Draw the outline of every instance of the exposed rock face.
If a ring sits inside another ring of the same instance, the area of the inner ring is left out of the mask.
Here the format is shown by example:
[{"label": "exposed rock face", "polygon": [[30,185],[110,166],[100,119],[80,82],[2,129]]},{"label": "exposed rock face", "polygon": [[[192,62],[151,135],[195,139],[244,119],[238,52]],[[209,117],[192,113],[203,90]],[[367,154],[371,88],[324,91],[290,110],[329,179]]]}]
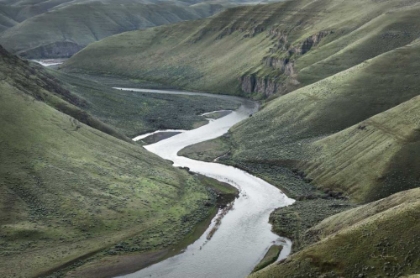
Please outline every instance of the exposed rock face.
[{"label": "exposed rock face", "polygon": [[[269,36],[276,40],[275,46],[268,51],[272,54],[280,52],[284,55],[285,51],[287,58],[281,58],[274,56],[268,56],[262,59],[262,64],[265,66],[278,71],[278,75],[284,75],[289,77],[289,83],[295,85],[299,83],[296,78],[295,61],[298,57],[305,54],[318,44],[323,38],[332,33],[332,31],[322,31],[307,38],[302,42],[297,45],[290,47],[287,34],[285,31],[276,29],[270,29],[268,32]],[[249,94],[256,93],[262,93],[268,96],[277,93],[286,91],[285,84],[276,81],[275,79],[266,77],[257,77],[256,74],[242,76],[240,80],[242,91]]]},{"label": "exposed rock face", "polygon": [[243,91],[249,94],[253,93],[255,88],[256,82],[256,80],[255,75],[246,75],[242,77],[240,81],[241,83],[241,87],[242,91]]},{"label": "exposed rock face", "polygon": [[270,34],[268,35],[277,41],[274,46],[274,47],[270,49],[270,53],[275,53],[280,50],[282,51],[286,51],[289,49],[290,45],[288,41],[288,36],[286,32],[282,30],[275,29],[271,29],[268,33]]},{"label": "exposed rock face", "polygon": [[218,35],[217,39],[222,39],[222,38],[231,34],[237,31],[245,34],[242,36],[245,38],[251,37],[255,37],[254,36],[265,31],[265,27],[261,26],[256,26],[251,28],[235,27],[237,28],[233,27],[223,29],[221,33]]},{"label": "exposed rock face", "polygon": [[332,33],[332,31],[322,31],[309,37],[299,45],[296,47],[293,48],[288,52],[293,51],[293,53],[298,54],[304,55],[306,53],[311,50],[311,48],[317,45],[323,38]]},{"label": "exposed rock face", "polygon": [[43,45],[35,48],[17,53],[22,57],[31,59],[32,58],[40,58],[38,57],[47,58],[68,58],[70,57],[79,51],[84,47],[72,42],[58,42],[51,44],[47,45]]},{"label": "exposed rock face", "polygon": [[269,96],[276,93],[281,92],[282,88],[282,85],[275,80],[273,79],[260,77],[256,77],[255,74],[245,75],[240,79],[242,92],[243,91],[249,94],[256,93],[261,93],[267,96]]},{"label": "exposed rock face", "polygon": [[263,61],[264,65],[272,68],[280,70],[280,72],[288,76],[292,76],[295,72],[294,67],[294,61],[290,60],[289,58],[285,59],[282,59],[274,57],[265,57]]}]

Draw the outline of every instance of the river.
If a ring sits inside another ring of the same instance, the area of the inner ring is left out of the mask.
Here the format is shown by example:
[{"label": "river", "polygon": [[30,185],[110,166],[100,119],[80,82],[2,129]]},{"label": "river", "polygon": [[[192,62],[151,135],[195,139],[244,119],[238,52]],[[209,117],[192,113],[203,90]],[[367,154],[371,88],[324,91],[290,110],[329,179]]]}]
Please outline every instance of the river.
[{"label": "river", "polygon": [[236,100],[242,104],[236,111],[216,120],[211,120],[208,124],[193,130],[184,131],[174,136],[150,145],[144,146],[147,150],[173,162],[175,167],[187,167],[192,171],[231,184],[240,190],[239,196],[235,201],[232,209],[223,217],[221,225],[211,239],[207,241],[207,235],[214,225],[214,220],[205,233],[195,242],[187,247],[184,252],[129,275],[121,276],[126,278],[157,277],[185,278],[216,277],[242,278],[247,276],[263,257],[270,246],[274,243],[284,245],[279,260],[287,257],[291,249],[291,242],[271,232],[271,226],[268,221],[270,213],[276,208],[292,204],[294,200],[289,198],[278,189],[265,181],[239,169],[221,164],[198,161],[176,155],[182,148],[222,136],[235,124],[247,118],[258,110],[258,104],[252,101],[235,97],[197,93],[175,91],[147,90],[127,88],[117,88],[121,90],[155,93],[199,95]]}]

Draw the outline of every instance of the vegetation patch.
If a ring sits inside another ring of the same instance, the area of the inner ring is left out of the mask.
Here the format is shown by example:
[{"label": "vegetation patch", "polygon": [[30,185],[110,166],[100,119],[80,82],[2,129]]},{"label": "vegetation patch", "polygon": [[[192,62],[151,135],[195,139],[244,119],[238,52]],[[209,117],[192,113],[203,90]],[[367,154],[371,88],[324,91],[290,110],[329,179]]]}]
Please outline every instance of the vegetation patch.
[{"label": "vegetation patch", "polygon": [[[200,96],[176,95],[170,95],[147,93],[135,92],[112,89],[114,85],[123,85],[129,87],[136,87],[143,88],[142,83],[135,82],[128,80],[119,80],[114,78],[82,76],[69,75],[54,71],[52,73],[65,84],[64,86],[87,102],[84,109],[102,121],[110,125],[115,129],[131,138],[149,132],[167,129],[191,129],[207,123],[208,121],[201,114],[214,111],[227,109],[233,110],[240,106],[238,102]],[[146,84],[147,88],[151,84]]]},{"label": "vegetation patch", "polygon": [[262,269],[275,262],[279,256],[281,251],[284,248],[280,245],[272,245],[267,252],[264,257],[260,262],[253,270],[252,272],[255,272]]}]

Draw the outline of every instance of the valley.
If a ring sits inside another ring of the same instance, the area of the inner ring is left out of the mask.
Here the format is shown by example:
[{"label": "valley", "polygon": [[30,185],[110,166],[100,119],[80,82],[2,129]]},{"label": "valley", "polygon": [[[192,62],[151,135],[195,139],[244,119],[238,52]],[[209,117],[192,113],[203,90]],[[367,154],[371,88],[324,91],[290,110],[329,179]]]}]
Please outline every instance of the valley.
[{"label": "valley", "polygon": [[[419,148],[420,0],[363,1],[325,0],[253,1],[129,1],[121,2],[57,1],[0,1],[0,70],[0,165],[0,273],[6,277],[296,277],[415,277],[420,274],[420,170]],[[26,60],[71,57],[48,69]]]}]

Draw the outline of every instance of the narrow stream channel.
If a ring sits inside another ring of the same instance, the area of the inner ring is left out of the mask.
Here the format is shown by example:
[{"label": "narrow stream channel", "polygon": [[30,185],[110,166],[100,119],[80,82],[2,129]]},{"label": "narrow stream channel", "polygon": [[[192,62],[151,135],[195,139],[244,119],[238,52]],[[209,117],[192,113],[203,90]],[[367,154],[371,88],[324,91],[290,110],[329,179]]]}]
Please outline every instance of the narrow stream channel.
[{"label": "narrow stream channel", "polygon": [[232,209],[223,217],[221,225],[211,239],[207,241],[207,235],[214,225],[214,221],[202,236],[182,253],[134,273],[120,277],[132,278],[149,277],[193,278],[208,277],[217,277],[242,278],[247,276],[263,257],[270,246],[274,243],[285,245],[280,255],[279,260],[284,258],[290,253],[291,243],[288,239],[282,238],[271,232],[271,226],[268,222],[270,213],[276,208],[292,204],[294,200],[289,198],[277,188],[266,182],[239,169],[221,164],[198,161],[176,155],[182,148],[198,143],[219,137],[228,132],[230,127],[247,118],[258,110],[258,104],[252,101],[235,97],[197,93],[173,91],[162,91],[125,88],[117,88],[121,90],[155,93],[201,95],[212,97],[230,99],[240,101],[241,105],[237,110],[221,118],[214,120],[199,128],[181,133],[157,143],[145,146],[147,150],[173,162],[175,167],[187,167],[192,171],[230,184],[240,189],[240,196],[235,201]]}]

